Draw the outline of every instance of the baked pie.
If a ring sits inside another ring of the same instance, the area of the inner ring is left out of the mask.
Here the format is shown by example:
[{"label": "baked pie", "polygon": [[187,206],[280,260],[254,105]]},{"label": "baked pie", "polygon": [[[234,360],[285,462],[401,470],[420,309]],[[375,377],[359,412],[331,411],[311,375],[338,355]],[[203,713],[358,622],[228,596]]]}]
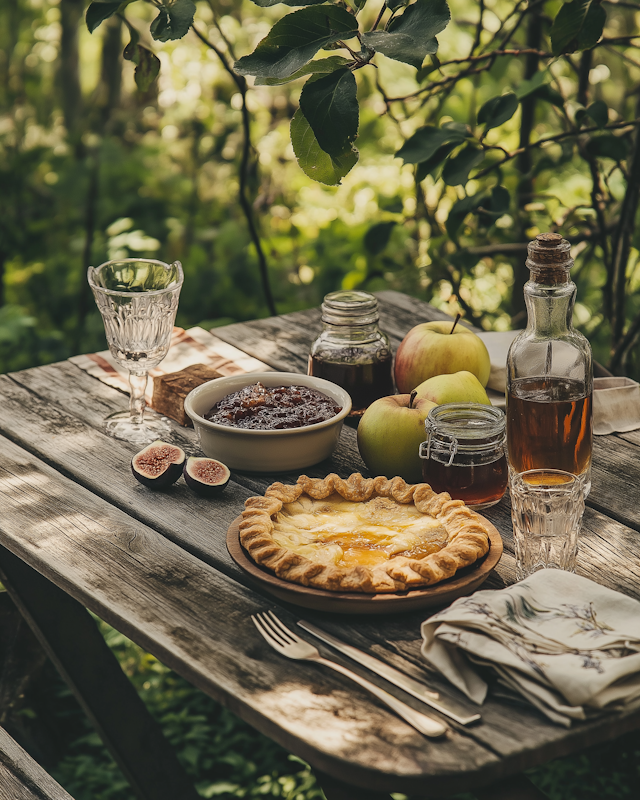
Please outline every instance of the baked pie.
[{"label": "baked pie", "polygon": [[256,562],[274,572],[279,578],[311,587],[340,592],[387,593],[429,586],[451,577],[459,568],[468,566],[487,553],[489,546],[489,532],[484,520],[458,500],[452,500],[448,493],[435,493],[428,484],[409,485],[401,478],[366,478],[355,472],[346,480],[333,473],[322,480],[301,476],[296,485],[272,484],[262,497],[251,497],[246,502],[239,528],[241,544]]}]

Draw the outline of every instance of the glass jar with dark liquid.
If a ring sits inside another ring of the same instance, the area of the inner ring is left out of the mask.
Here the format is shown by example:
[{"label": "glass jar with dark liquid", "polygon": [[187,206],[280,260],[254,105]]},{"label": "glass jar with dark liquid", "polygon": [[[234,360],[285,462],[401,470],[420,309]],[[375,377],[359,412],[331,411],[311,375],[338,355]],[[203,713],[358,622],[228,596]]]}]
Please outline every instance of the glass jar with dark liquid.
[{"label": "glass jar with dark liquid", "polygon": [[532,277],[523,289],[529,317],[527,327],[512,343],[507,360],[507,435],[510,469],[517,473],[533,469],[557,469],[572,473],[580,478],[586,495],[591,485],[592,423],[592,396],[593,384],[591,348],[585,337],[572,327],[572,312],[577,288],[568,275],[574,260],[570,256],[570,244],[557,233],[544,233],[528,244],[527,264]]},{"label": "glass jar with dark liquid", "polygon": [[422,460],[423,480],[436,492],[448,492],[452,498],[462,500],[470,507],[477,510],[492,506],[503,497],[508,481],[508,469],[505,451],[505,418],[501,409],[479,404],[452,403],[437,406],[430,411],[425,424],[427,440],[421,444],[419,453]]},{"label": "glass jar with dark liquid", "polygon": [[361,416],[369,405],[375,400],[393,394],[392,355],[388,337],[378,326],[379,315],[377,299],[371,294],[361,291],[338,291],[325,296],[322,306],[323,331],[312,345],[309,357],[308,374],[329,380],[345,389],[352,398],[351,416]]}]

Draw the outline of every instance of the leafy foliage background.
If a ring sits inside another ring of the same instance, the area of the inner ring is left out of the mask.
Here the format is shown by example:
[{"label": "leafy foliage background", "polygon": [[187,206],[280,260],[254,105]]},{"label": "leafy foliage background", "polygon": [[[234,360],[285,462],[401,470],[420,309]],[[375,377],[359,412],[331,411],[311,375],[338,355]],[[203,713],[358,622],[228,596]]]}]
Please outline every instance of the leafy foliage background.
[{"label": "leafy foliage background", "polygon": [[[640,238],[625,200],[640,184],[632,172],[637,154],[640,1],[607,0],[450,0],[451,21],[414,40],[406,3],[391,1],[380,27],[373,29],[383,2],[332,2],[338,17],[358,11],[358,25],[375,58],[351,39],[353,54],[331,41],[299,78],[267,74],[256,76],[255,54],[272,29],[298,8],[293,2],[234,0],[93,3],[89,13],[84,0],[3,0],[0,13],[0,371],[17,370],[105,347],[102,325],[86,287],[86,266],[112,258],[139,255],[182,260],[186,273],[177,324],[211,326],[310,307],[335,288],[396,289],[421,297],[453,314],[460,310],[485,329],[505,329],[523,322],[521,297],[526,241],[543,230],[558,230],[574,243],[578,297],[574,321],[591,340],[597,359],[607,363],[612,346],[631,333],[620,367],[640,377],[637,336],[640,332]],[[310,772],[112,631],[109,640],[197,780],[203,797],[319,797]],[[53,772],[78,800],[129,800],[129,791],[55,676],[49,672],[43,679],[55,706],[55,718],[68,720],[69,739]],[[630,735],[613,746],[536,770],[533,778],[554,798],[634,796],[640,747]],[[628,258],[622,262],[623,317],[612,330],[611,281],[617,233],[628,234]],[[535,146],[519,154],[524,128]],[[342,103],[339,115],[326,99],[338,92]],[[503,54],[486,58],[507,32]],[[324,4],[310,0],[302,7],[316,15]],[[429,5],[436,17],[447,5],[436,0]]]}]

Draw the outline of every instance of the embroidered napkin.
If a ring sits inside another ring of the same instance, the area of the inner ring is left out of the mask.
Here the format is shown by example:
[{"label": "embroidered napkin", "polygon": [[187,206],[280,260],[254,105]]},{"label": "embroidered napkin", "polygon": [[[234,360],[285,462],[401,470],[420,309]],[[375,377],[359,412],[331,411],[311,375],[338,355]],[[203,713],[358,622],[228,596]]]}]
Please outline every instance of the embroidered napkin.
[{"label": "embroidered napkin", "polygon": [[457,600],[448,608],[432,616],[422,624],[423,656],[452,683],[476,703],[482,704],[489,688],[476,666],[489,667],[497,676],[499,681],[527,699],[550,719],[567,727],[576,719],[581,720],[640,698],[640,602],[571,573],[547,568],[504,590],[485,590]]},{"label": "embroidered napkin", "polygon": [[[173,331],[169,352],[159,366],[149,371],[150,378],[161,375],[176,372],[194,364],[207,364],[225,376],[258,371],[271,371],[271,367],[228,344],[198,326],[187,330],[175,327]],[[102,352],[71,357],[69,360],[93,376],[105,383],[124,392],[129,393],[129,385],[128,372],[117,364],[108,350]],[[146,399],[150,406],[153,392],[153,383],[150,379],[147,386]]]}]

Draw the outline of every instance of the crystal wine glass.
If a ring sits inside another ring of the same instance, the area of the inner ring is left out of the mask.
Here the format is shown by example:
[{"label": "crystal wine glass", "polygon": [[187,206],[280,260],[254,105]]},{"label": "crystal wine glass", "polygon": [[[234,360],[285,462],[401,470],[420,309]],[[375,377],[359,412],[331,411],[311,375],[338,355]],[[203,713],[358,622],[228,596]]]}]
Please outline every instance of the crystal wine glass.
[{"label": "crystal wine glass", "polygon": [[171,428],[167,419],[153,412],[145,411],[145,394],[149,370],[157,366],[168,353],[183,277],[182,265],[177,261],[170,265],[157,260],[130,258],[106,262],[97,268],[89,267],[87,277],[103,320],[109,349],[116,362],[129,372],[130,394],[129,412],[118,412],[106,418],[106,431],[108,435],[139,445],[170,436]]}]

